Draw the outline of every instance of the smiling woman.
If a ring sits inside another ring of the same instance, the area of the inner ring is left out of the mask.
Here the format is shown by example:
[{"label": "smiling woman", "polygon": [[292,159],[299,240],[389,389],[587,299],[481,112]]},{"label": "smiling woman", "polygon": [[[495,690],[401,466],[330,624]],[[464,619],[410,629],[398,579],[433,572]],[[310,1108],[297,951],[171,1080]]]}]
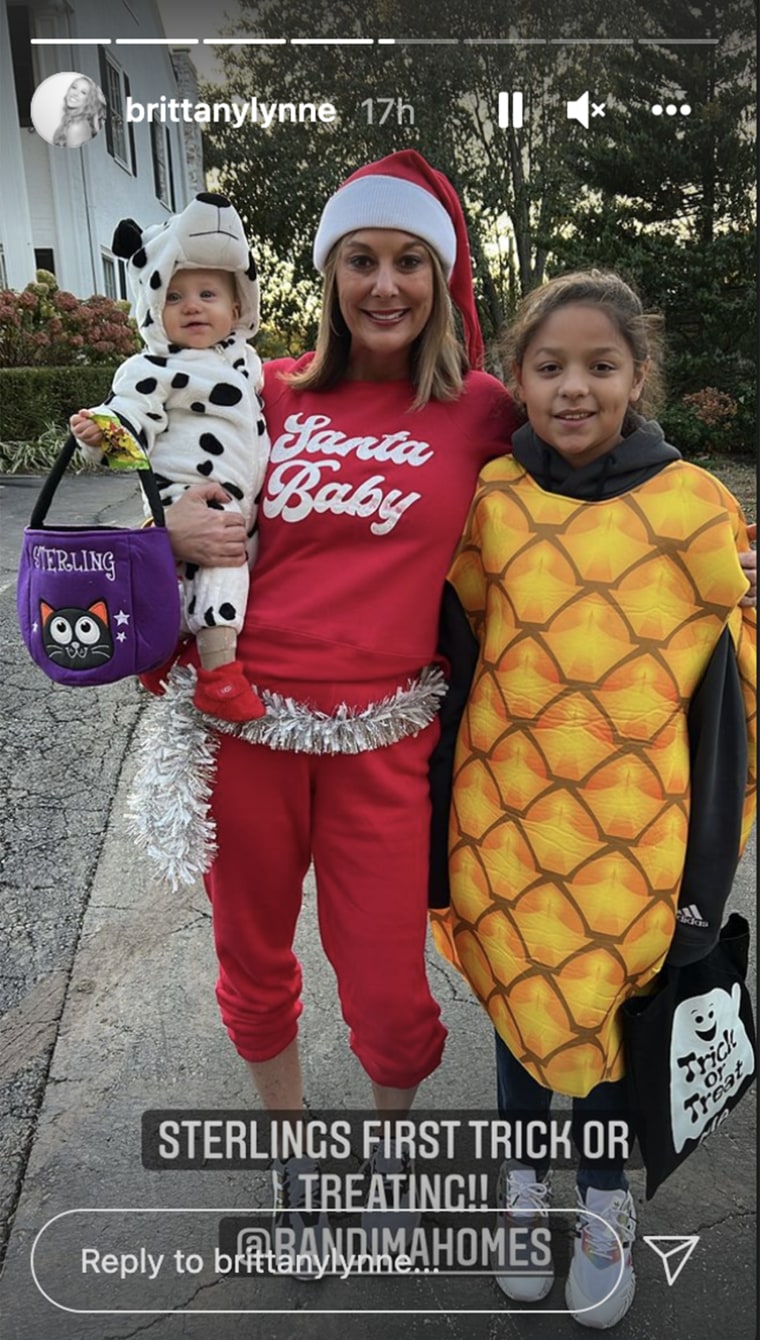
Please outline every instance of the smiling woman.
[{"label": "smiling woman", "polygon": [[98,134],[106,119],[106,100],[102,91],[89,77],[81,75],[75,78],[69,86],[64,95],[61,120],[52,141],[54,145],[69,148],[80,147]]},{"label": "smiling woman", "polygon": [[[264,721],[221,738],[213,803],[218,853],[207,878],[219,964],[217,995],[227,1029],[267,1108],[299,1110],[304,1106],[296,1035],[301,1007],[301,972],[292,947],[306,870],[312,855],[318,871],[319,931],[336,976],[352,1047],[369,1077],[378,1110],[409,1108],[418,1084],[439,1065],[446,1034],[424,970],[430,807],[428,763],[439,732],[436,710],[443,687],[435,661],[442,586],[481,465],[505,449],[515,422],[513,401],[501,382],[479,370],[483,349],[474,300],[470,254],[461,204],[451,184],[415,151],[405,150],[358,170],[325,204],[313,255],[325,282],[316,352],[266,365],[264,395],[272,449],[260,510],[260,544],[239,656],[268,707]],[[178,558],[195,562],[197,531],[219,522],[187,495],[166,513]],[[283,1219],[299,1234],[306,1174],[316,1178],[312,1159],[275,1164]],[[393,1148],[382,1170],[396,1173],[408,1188],[409,1160]],[[464,349],[454,333],[452,300],[463,318]],[[403,1211],[398,1227],[404,1231],[417,1216]]]},{"label": "smiling woman", "polygon": [[427,246],[414,236],[391,229],[367,229],[349,235],[338,245],[334,269],[336,294],[340,315],[350,339],[348,378],[355,380],[394,380],[409,376],[412,347],[426,327],[432,312],[437,281],[440,296],[445,294],[445,281],[440,266]]}]

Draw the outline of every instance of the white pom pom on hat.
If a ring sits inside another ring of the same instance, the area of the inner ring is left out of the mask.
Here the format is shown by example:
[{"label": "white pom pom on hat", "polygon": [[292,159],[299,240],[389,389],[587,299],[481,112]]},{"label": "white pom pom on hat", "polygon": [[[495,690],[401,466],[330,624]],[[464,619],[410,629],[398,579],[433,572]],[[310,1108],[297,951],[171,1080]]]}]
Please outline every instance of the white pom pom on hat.
[{"label": "white pom pom on hat", "polygon": [[482,365],[483,345],[475,301],[467,230],[459,197],[446,176],[434,168],[415,150],[402,150],[357,169],[327,202],[321,217],[314,244],[314,264],[321,273],[333,247],[346,234],[360,229],[379,228],[397,229],[421,238],[437,253],[446,275],[451,296],[462,316],[467,352],[471,366]]}]

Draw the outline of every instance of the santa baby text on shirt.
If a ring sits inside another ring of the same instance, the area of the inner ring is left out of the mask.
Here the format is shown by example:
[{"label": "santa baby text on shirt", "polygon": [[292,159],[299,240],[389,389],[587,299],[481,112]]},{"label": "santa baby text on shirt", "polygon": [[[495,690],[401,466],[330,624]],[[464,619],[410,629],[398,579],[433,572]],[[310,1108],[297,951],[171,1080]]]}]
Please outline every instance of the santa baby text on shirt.
[{"label": "santa baby text on shirt", "polygon": [[372,534],[385,535],[394,528],[402,516],[422,495],[388,487],[385,474],[374,474],[357,485],[352,481],[336,479],[343,459],[352,456],[357,460],[421,467],[435,454],[429,443],[412,438],[409,432],[402,431],[379,436],[350,437],[330,427],[332,420],[326,415],[294,413],[286,418],[283,432],[272,445],[271,462],[274,467],[269,476],[263,510],[267,517],[279,517],[288,522],[297,522],[310,515],[312,511],[375,518],[369,526]]}]

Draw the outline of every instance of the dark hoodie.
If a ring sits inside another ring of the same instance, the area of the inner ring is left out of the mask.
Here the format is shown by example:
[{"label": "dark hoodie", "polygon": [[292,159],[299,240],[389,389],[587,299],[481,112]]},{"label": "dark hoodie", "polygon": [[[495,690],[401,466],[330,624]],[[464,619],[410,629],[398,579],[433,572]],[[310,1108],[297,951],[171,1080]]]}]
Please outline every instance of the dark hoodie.
[{"label": "dark hoodie", "polygon": [[[681,966],[705,956],[717,942],[723,911],[737,868],[747,769],[746,721],[737,662],[729,629],[724,630],[688,709],[691,776],[691,809],[683,879],[679,896],[679,919],[667,962]],[[575,468],[525,424],[512,438],[513,455],[544,491],[593,502],[615,497],[632,490],[681,457],[677,449],[666,442],[660,425],[629,413],[632,430],[617,446],[587,465]],[[442,602],[439,649],[451,667],[449,690],[441,710],[441,739],[429,763],[433,804],[430,871],[430,906],[443,908],[449,901],[448,862],[448,825],[456,737],[479,656],[479,647],[454,588],[447,581]]]},{"label": "dark hoodie", "polygon": [[598,501],[618,496],[640,485],[673,461],[681,459],[680,451],[666,442],[660,424],[633,415],[628,412],[634,426],[633,431],[615,447],[586,466],[574,467],[552,447],[537,436],[530,424],[525,424],[512,437],[512,455],[546,492],[588,501]]}]

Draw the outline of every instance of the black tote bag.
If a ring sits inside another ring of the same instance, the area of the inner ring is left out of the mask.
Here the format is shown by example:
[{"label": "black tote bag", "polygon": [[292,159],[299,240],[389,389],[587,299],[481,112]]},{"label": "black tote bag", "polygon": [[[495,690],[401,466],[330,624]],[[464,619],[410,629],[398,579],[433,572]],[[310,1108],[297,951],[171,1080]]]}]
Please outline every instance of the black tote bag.
[{"label": "black tote bag", "polygon": [[756,1039],[751,1003],[746,983],[749,943],[749,924],[738,913],[732,913],[712,951],[703,959],[681,968],[666,966],[658,978],[659,986],[652,995],[631,998],[622,1005],[630,1111],[647,1173],[646,1196],[651,1199],[658,1187],[725,1119],[749,1088],[756,1074]]}]

